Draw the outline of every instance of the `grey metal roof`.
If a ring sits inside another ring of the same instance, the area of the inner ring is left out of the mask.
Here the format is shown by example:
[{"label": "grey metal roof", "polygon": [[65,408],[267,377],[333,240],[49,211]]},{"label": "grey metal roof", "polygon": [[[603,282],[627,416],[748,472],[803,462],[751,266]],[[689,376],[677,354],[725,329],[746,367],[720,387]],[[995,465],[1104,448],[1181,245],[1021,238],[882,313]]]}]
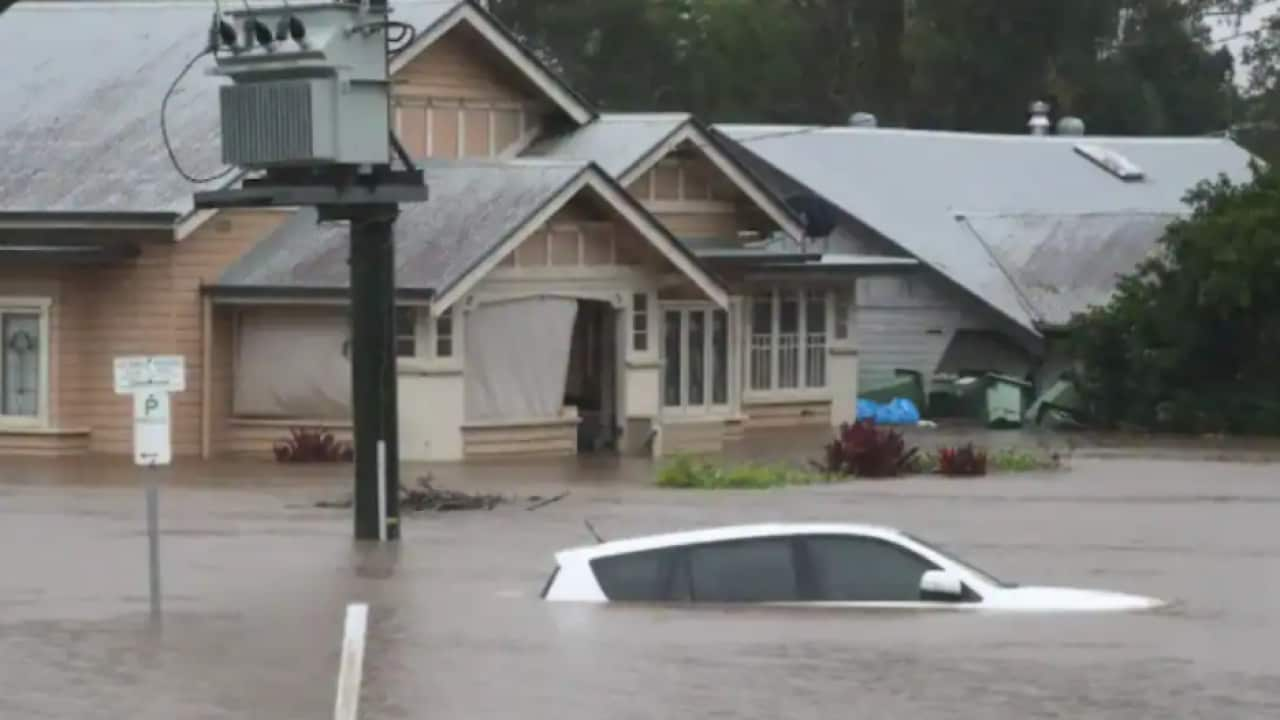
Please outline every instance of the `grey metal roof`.
[{"label": "grey metal roof", "polygon": [[615,178],[621,177],[660,144],[692,120],[691,114],[683,113],[605,113],[589,124],[562,135],[542,140],[525,151],[525,156],[594,162]]},{"label": "grey metal roof", "polygon": [[[722,125],[715,128],[759,158],[830,201],[1024,327],[1036,333],[1035,320],[1014,285],[968,229],[956,219],[956,213],[1032,213],[1065,215],[1099,213],[1187,213],[1182,197],[1197,182],[1223,173],[1236,180],[1248,180],[1250,154],[1227,139],[1209,138],[1039,137],[857,128]],[[1145,180],[1125,183],[1078,154],[1073,147],[1078,142],[1092,143],[1122,154],[1145,170]]]},{"label": "grey metal roof", "polygon": [[1036,322],[1041,326],[1058,327],[1066,325],[1074,314],[1105,303],[1114,292],[1118,275],[1132,270],[1155,250],[1168,225],[1181,215],[1174,213],[1111,213],[1084,215],[1019,214],[1015,215],[968,215],[961,220],[985,246],[1009,276]]},{"label": "grey metal roof", "polygon": [[[206,44],[213,3],[41,3],[19,3],[0,16],[0,67],[5,68],[0,93],[0,211],[119,211],[184,213],[190,210],[193,187],[173,171],[160,138],[159,109],[165,90],[179,71]],[[220,168],[216,81],[201,74],[213,61],[207,58],[198,63],[170,102],[168,119],[178,155],[191,172],[210,174]]]},{"label": "grey metal roof", "polygon": [[[19,2],[0,17],[0,170],[0,212],[170,212],[180,216],[192,210],[192,193],[201,187],[190,185],[172,167],[161,140],[159,110],[166,89],[187,62],[204,47],[214,5],[212,0],[180,2]],[[206,57],[196,64],[170,100],[167,119],[175,151],[187,171],[208,176],[221,169],[217,91],[220,80],[204,73],[214,62]],[[458,4],[455,0],[407,0],[393,3],[393,18],[424,28]]]},{"label": "grey metal roof", "polygon": [[[408,291],[446,291],[590,167],[586,164],[539,161],[506,162],[470,160],[462,161],[429,161],[423,166],[431,196],[428,202],[403,206],[395,226],[397,286]],[[294,290],[340,289],[349,287],[348,253],[349,231],[346,222],[318,225],[315,210],[307,209],[298,213],[224,272],[216,287],[219,292],[232,292],[238,288]]]}]

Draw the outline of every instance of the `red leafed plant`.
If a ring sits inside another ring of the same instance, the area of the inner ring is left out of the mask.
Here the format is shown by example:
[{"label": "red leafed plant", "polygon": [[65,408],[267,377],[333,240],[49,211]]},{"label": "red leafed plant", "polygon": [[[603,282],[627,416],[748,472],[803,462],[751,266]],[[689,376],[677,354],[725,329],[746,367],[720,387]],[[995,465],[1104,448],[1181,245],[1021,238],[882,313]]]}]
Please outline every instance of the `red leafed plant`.
[{"label": "red leafed plant", "polygon": [[903,436],[895,430],[878,428],[872,420],[861,420],[851,424],[842,424],[836,437],[826,448],[826,468],[829,473],[874,478],[893,477],[899,475],[906,469],[917,452],[916,448],[907,449]]},{"label": "red leafed plant", "polygon": [[354,459],[354,451],[349,443],[338,441],[332,433],[323,428],[292,428],[288,438],[272,445],[277,461],[291,463],[326,463],[349,462]]},{"label": "red leafed plant", "polygon": [[939,453],[939,471],[942,475],[951,476],[981,476],[986,474],[988,457],[986,451],[975,449],[974,444],[970,443],[957,448],[944,448]]}]

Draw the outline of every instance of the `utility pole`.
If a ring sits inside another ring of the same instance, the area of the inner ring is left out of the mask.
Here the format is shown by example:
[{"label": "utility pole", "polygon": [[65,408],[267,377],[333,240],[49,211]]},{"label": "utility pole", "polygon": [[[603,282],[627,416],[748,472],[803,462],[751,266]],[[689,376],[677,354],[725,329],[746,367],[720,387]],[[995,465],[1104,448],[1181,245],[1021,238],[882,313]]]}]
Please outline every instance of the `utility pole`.
[{"label": "utility pole", "polygon": [[[210,36],[216,39],[217,72],[234,80],[221,93],[223,157],[227,163],[263,173],[244,179],[241,188],[196,193],[197,208],[316,206],[320,220],[350,222],[351,351],[355,463],[353,521],[356,540],[394,541],[400,537],[399,505],[394,224],[400,203],[426,201],[425,178],[390,131],[390,92],[387,29],[398,24],[389,20],[386,0],[365,0],[359,3],[332,1],[305,5],[235,9],[216,19]],[[404,169],[392,169],[392,150]]]},{"label": "utility pole", "polygon": [[352,217],[350,221],[350,284],[352,313],[352,349],[351,353],[355,452],[354,522],[356,539],[395,540],[399,538],[398,416],[395,338],[395,296],[393,223],[398,211],[395,204],[362,209],[364,217]]}]

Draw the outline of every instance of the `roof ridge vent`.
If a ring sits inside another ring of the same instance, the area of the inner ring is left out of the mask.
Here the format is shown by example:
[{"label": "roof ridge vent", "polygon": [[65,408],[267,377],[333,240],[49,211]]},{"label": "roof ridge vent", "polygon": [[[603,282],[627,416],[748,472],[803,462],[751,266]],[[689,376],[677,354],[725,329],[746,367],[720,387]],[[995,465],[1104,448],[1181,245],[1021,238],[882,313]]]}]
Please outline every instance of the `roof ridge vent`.
[{"label": "roof ridge vent", "polygon": [[1075,152],[1086,158],[1115,177],[1126,182],[1134,182],[1143,180],[1145,176],[1143,169],[1120,153],[1105,147],[1090,143],[1075,143],[1074,148]]}]

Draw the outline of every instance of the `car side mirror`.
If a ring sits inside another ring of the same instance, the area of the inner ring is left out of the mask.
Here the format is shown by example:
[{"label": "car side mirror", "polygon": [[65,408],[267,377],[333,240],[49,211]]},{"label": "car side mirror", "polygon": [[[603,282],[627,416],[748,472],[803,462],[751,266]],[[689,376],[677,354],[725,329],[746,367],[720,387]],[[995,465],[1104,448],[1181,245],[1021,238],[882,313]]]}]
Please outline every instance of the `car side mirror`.
[{"label": "car side mirror", "polygon": [[931,599],[938,599],[957,600],[962,598],[965,593],[964,585],[959,576],[945,570],[929,570],[922,575],[920,585],[921,598],[926,600]]}]

